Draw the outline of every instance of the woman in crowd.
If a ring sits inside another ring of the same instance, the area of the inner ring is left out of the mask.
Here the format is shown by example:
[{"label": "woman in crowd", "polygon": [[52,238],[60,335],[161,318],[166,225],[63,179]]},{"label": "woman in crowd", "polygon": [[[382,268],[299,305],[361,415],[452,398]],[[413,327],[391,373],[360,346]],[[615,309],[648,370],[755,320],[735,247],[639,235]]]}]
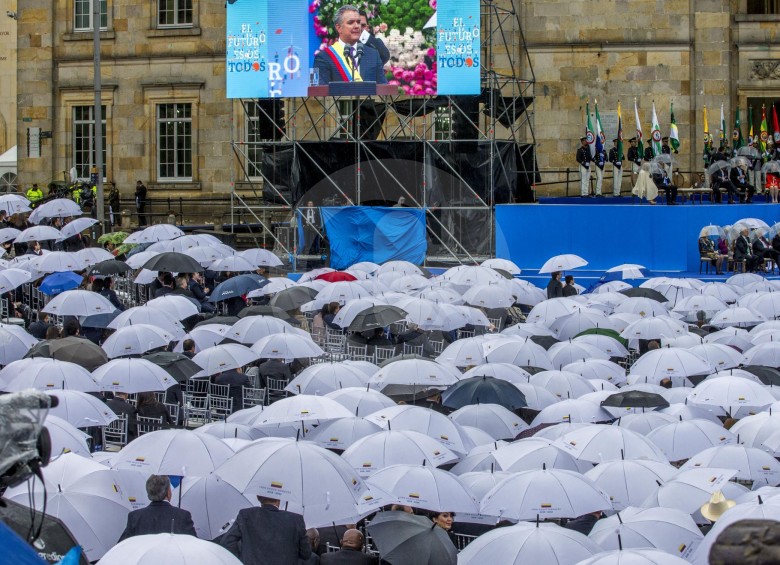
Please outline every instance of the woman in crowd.
[{"label": "woman in crowd", "polygon": [[698,242],[700,257],[703,259],[709,259],[712,265],[716,266],[716,274],[723,274],[722,267],[724,256],[716,250],[714,242],[710,239],[708,230],[704,230],[701,235]]}]

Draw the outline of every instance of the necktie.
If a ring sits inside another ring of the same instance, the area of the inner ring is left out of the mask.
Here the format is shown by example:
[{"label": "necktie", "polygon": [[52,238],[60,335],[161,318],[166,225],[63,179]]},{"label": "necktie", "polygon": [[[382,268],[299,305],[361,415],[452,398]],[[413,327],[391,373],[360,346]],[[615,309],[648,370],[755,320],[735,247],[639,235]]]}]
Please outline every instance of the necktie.
[{"label": "necktie", "polygon": [[353,69],[355,68],[354,55],[354,48],[350,46],[346,46],[345,49],[345,55],[348,59],[349,64]]}]

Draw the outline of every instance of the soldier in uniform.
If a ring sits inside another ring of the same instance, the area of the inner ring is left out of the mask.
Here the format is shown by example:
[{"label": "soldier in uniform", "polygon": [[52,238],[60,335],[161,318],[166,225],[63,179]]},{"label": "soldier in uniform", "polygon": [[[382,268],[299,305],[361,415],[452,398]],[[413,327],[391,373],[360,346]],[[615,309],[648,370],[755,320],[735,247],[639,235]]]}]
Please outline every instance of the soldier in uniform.
[{"label": "soldier in uniform", "polygon": [[613,178],[613,196],[620,196],[622,181],[622,163],[623,155],[618,155],[618,139],[613,139],[613,146],[610,150],[608,160],[612,164]]},{"label": "soldier in uniform", "polygon": [[636,181],[636,175],[638,175],[642,163],[642,157],[639,152],[637,145],[637,140],[635,136],[629,140],[630,144],[627,155],[627,159],[631,164],[632,169],[631,170],[632,175],[631,178],[631,184],[634,185]]},{"label": "soldier in uniform", "polygon": [[671,148],[669,144],[669,137],[663,137],[662,140],[662,145],[661,150],[662,154],[668,154],[670,155],[672,153]]},{"label": "soldier in uniform", "polygon": [[645,148],[644,153],[644,159],[647,163],[648,162],[652,161],[654,158],[654,153],[652,147],[652,143]]},{"label": "soldier in uniform", "polygon": [[590,170],[590,162],[592,160],[586,137],[581,137],[580,140],[581,144],[576,154],[576,161],[578,162],[581,179],[581,197],[585,197],[589,196]]},{"label": "soldier in uniform", "polygon": [[602,189],[604,170],[607,158],[606,152],[602,147],[601,151],[597,150],[592,161],[595,163],[596,180],[595,195],[597,197],[602,197]]}]

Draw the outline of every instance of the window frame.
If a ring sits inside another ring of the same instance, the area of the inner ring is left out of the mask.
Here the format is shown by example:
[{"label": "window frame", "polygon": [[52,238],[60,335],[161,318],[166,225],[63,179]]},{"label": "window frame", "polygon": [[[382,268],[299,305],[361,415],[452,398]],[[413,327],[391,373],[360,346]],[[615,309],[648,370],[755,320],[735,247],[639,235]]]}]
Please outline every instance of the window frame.
[{"label": "window frame", "polygon": [[[91,170],[94,165],[94,105],[80,104],[73,104],[70,109],[71,130],[70,135],[70,160],[71,166],[77,169],[77,179],[83,181],[89,181],[91,177]],[[103,180],[107,179],[108,159],[108,131],[107,104],[102,103],[102,127],[103,143],[102,147],[103,157]],[[81,175],[80,167],[85,166],[77,161],[77,156],[81,153],[89,154],[89,162],[86,166],[87,170],[86,176]],[[88,149],[78,149],[78,139],[86,139],[89,145]],[[75,112],[87,110],[87,118],[77,119]],[[80,128],[87,127],[87,136],[79,136]]]},{"label": "window frame", "polygon": [[[161,30],[187,28],[193,28],[195,24],[195,8],[193,0],[156,0],[156,28]],[[174,7],[170,10],[165,9],[165,13],[169,12],[173,14],[175,22],[171,23],[162,23],[161,17],[164,12],[163,7],[163,3],[170,2]],[[189,22],[183,22],[179,21],[179,16],[182,11],[187,9],[187,7],[181,8],[180,5],[189,3]]]},{"label": "window frame", "polygon": [[[195,168],[195,142],[193,114],[196,106],[190,101],[157,101],[154,106],[155,122],[155,169],[158,182],[192,182],[194,178],[193,172]],[[172,137],[173,149],[168,149],[167,144],[163,144],[162,126],[170,123],[174,124],[173,135],[168,137]],[[171,107],[176,115],[178,106],[188,106],[188,115],[181,117],[175,115],[171,117],[163,117],[160,110],[165,107]],[[179,138],[182,134],[188,139],[188,147],[184,149],[179,148]],[[163,151],[173,153],[173,162],[163,161]],[[173,167],[175,176],[163,175],[164,168]],[[185,151],[189,156],[189,160],[179,160],[179,151]],[[179,132],[179,125],[189,128],[189,132]],[[184,173],[188,170],[189,174],[179,174],[179,167],[185,167]]]},{"label": "window frame", "polygon": [[[74,32],[86,33],[94,31],[93,14],[93,8],[95,0],[74,0],[73,7],[73,28]],[[101,2],[101,20],[100,31],[106,31],[109,29],[108,6],[108,0],[96,0]],[[79,7],[84,5],[89,5],[89,10],[87,14],[79,13]],[[86,17],[88,21],[88,25],[78,25]]]}]

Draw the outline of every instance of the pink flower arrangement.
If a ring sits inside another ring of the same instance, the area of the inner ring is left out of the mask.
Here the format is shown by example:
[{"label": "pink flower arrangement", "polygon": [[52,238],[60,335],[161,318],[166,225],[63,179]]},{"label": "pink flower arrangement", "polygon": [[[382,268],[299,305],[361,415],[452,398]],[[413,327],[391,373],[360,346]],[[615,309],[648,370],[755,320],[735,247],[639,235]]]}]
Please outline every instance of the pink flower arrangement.
[{"label": "pink flower arrangement", "polygon": [[431,8],[434,10],[438,9],[437,8],[437,0],[429,0],[428,5],[429,3],[430,8]]}]

